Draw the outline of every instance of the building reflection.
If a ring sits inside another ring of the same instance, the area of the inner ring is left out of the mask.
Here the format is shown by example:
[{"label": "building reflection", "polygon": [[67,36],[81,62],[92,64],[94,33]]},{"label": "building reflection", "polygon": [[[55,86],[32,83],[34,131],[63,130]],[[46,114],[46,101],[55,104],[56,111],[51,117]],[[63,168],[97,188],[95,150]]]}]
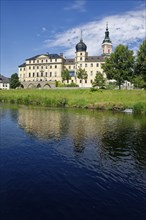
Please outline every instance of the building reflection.
[{"label": "building reflection", "polygon": [[146,146],[145,136],[146,128],[146,120],[135,118],[132,115],[118,114],[115,115],[111,113],[101,112],[79,111],[68,110],[64,109],[58,110],[60,109],[23,108],[19,108],[18,113],[18,123],[26,132],[39,138],[46,139],[55,139],[70,138],[75,153],[80,153],[84,152],[86,146],[92,145],[100,155],[103,159],[107,154],[113,158],[117,158],[125,156],[127,151],[129,153],[132,148],[133,156],[141,160],[145,163],[145,159],[143,158],[144,152],[146,152],[145,146]]}]

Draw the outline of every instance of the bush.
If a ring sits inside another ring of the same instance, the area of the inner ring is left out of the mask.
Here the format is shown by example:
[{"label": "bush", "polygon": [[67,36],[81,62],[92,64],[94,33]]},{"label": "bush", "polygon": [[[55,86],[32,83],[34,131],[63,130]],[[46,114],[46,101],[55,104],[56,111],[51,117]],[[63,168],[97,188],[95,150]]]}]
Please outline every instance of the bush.
[{"label": "bush", "polygon": [[136,114],[141,114],[146,113],[146,111],[145,107],[143,103],[139,102],[140,103],[136,103],[133,107],[133,112]]},{"label": "bush", "polygon": [[65,85],[65,87],[78,87],[78,85],[77,84],[72,82],[72,83]]}]

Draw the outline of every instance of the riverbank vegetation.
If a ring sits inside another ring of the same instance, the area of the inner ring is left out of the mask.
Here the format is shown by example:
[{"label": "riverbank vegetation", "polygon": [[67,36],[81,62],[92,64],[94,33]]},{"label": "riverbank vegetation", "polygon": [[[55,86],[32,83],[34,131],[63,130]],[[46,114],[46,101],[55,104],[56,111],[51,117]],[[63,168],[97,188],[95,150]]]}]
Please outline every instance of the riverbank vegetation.
[{"label": "riverbank vegetation", "polygon": [[29,89],[25,90],[21,89],[17,90],[0,90],[0,102],[7,103],[11,103],[29,105],[33,105],[49,107],[64,107],[85,108],[90,108],[104,110],[118,110],[120,111],[128,108],[132,109],[137,113],[146,113],[146,90],[106,90],[94,89],[96,90],[88,89],[82,89],[76,88],[78,89],[61,89],[39,90],[35,90]]}]

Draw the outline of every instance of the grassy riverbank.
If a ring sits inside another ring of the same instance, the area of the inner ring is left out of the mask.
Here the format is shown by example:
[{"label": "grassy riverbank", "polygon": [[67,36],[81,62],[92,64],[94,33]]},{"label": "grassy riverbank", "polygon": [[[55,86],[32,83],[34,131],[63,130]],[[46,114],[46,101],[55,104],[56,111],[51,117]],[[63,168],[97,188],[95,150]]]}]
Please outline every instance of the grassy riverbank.
[{"label": "grassy riverbank", "polygon": [[102,109],[113,110],[122,110],[127,108],[131,108],[138,112],[139,111],[146,113],[146,90],[102,90],[92,91],[89,89],[64,89],[36,90],[32,90],[0,90],[0,102],[11,103],[21,104],[28,105],[36,105],[48,107],[65,107],[88,108]]}]

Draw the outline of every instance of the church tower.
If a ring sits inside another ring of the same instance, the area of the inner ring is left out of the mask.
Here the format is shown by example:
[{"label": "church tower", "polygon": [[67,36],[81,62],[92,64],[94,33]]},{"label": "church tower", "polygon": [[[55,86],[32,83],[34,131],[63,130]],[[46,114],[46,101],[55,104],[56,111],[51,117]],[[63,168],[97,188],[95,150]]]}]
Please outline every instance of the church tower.
[{"label": "church tower", "polygon": [[102,43],[102,47],[103,55],[106,56],[110,55],[112,52],[112,43],[109,36],[108,26],[108,22],[106,25],[105,37]]},{"label": "church tower", "polygon": [[76,62],[79,63],[85,62],[86,58],[88,55],[87,51],[86,53],[87,48],[86,44],[83,42],[82,35],[82,31],[81,33],[81,37],[80,41],[76,46]]}]

